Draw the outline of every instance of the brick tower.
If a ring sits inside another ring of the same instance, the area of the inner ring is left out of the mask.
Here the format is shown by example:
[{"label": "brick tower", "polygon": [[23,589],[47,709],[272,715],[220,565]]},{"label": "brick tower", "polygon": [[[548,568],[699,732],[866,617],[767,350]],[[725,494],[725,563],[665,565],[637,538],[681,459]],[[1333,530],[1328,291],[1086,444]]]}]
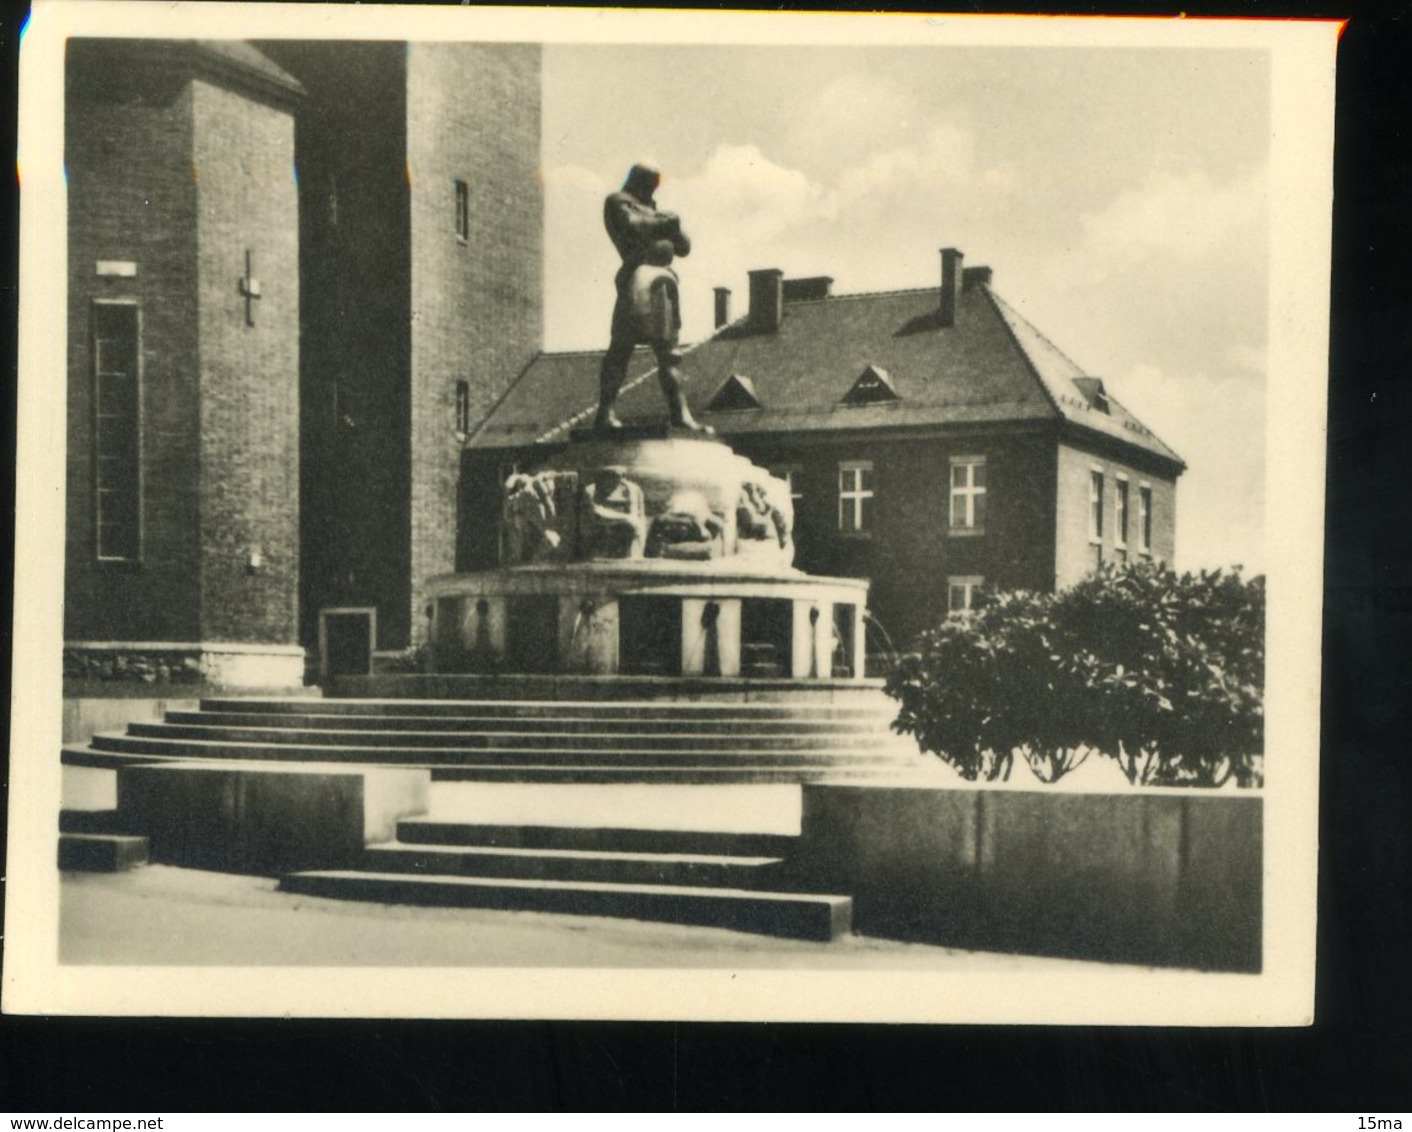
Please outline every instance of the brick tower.
[{"label": "brick tower", "polygon": [[65,152],[69,207],[68,402],[69,424],[65,601],[66,675],[101,677],[136,669],[154,682],[195,666],[216,682],[277,685],[300,680],[303,651],[297,646],[299,565],[299,316],[297,194],[293,172],[294,120],[303,92],[297,80],[244,43],[73,40],[68,53]]},{"label": "brick tower", "polygon": [[396,650],[425,637],[423,580],[454,568],[460,448],[465,436],[539,349],[542,335],[542,195],[539,180],[540,48],[532,45],[269,42],[259,46],[308,88],[309,98],[297,122],[296,152],[300,187],[303,348],[301,367],[302,513],[301,640],[329,645],[330,609],[365,615],[378,649]]}]

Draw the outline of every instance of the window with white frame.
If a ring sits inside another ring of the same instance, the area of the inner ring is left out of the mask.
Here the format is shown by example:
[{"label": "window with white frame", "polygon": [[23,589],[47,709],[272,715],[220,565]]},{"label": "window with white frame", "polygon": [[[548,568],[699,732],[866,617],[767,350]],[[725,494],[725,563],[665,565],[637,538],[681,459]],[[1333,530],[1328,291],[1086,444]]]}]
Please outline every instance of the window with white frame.
[{"label": "window with white frame", "polygon": [[1114,535],[1115,545],[1125,548],[1128,542],[1129,526],[1129,483],[1125,476],[1119,475],[1115,481],[1114,506]]},{"label": "window with white frame", "polygon": [[1104,510],[1105,478],[1103,470],[1095,468],[1090,471],[1089,512],[1089,536],[1091,541],[1102,541],[1104,528]]},{"label": "window with white frame", "polygon": [[1152,488],[1147,485],[1140,485],[1138,496],[1138,519],[1139,551],[1144,554],[1150,554],[1152,550],[1152,517],[1153,511]]},{"label": "window with white frame", "polygon": [[874,469],[871,461],[850,461],[839,464],[839,531],[851,535],[864,535],[871,532],[873,524],[874,480]]},{"label": "window with white frame", "polygon": [[952,614],[970,613],[975,607],[976,594],[985,580],[980,576],[948,576],[948,612]]},{"label": "window with white frame", "polygon": [[950,462],[950,485],[949,528],[952,533],[982,533],[985,525],[987,484],[985,456],[954,456]]}]

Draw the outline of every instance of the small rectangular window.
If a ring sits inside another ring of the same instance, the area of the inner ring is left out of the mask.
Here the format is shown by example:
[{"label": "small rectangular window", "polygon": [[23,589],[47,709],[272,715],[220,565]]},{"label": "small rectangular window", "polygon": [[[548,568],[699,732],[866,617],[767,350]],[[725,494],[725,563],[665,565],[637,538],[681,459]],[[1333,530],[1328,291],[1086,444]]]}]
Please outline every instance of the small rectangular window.
[{"label": "small rectangular window", "polygon": [[1153,504],[1151,487],[1143,485],[1139,488],[1138,509],[1139,550],[1145,554],[1150,554],[1152,550],[1152,524]]},{"label": "small rectangular window", "polygon": [[948,578],[948,612],[952,614],[968,613],[974,610],[977,590],[983,585],[983,578],[979,576],[954,576]]},{"label": "small rectangular window", "polygon": [[982,533],[985,525],[987,488],[986,469],[986,458],[982,456],[957,456],[950,460],[950,487],[949,526],[952,533]]},{"label": "small rectangular window", "polygon": [[461,243],[469,242],[469,186],[467,181],[458,178],[455,182],[455,229],[457,238]]},{"label": "small rectangular window", "polygon": [[846,534],[857,535],[870,533],[873,525],[874,471],[872,463],[867,461],[853,461],[839,464],[839,530]]},{"label": "small rectangular window", "polygon": [[1125,548],[1128,541],[1129,525],[1129,483],[1125,478],[1119,477],[1115,483],[1114,512],[1115,519],[1114,528],[1115,545],[1121,548]]},{"label": "small rectangular window", "polygon": [[131,303],[96,302],[92,307],[91,342],[94,412],[93,448],[96,554],[99,560],[134,561],[140,558],[141,528],[140,348],[138,307]]},{"label": "small rectangular window", "polygon": [[1092,541],[1101,541],[1104,529],[1104,507],[1105,479],[1103,471],[1095,469],[1090,472],[1089,515],[1089,536]]},{"label": "small rectangular window", "polygon": [[465,380],[457,380],[455,388],[455,432],[464,439],[471,432],[470,391],[469,382]]}]

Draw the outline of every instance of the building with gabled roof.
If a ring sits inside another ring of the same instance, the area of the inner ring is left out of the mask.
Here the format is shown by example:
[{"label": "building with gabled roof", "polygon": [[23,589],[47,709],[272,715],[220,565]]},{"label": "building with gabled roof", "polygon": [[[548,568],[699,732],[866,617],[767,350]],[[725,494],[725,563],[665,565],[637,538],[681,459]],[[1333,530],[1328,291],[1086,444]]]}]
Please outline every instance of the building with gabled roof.
[{"label": "building with gabled roof", "polygon": [[[790,480],[795,498],[796,565],[811,573],[871,577],[874,614],[897,648],[948,611],[969,608],[978,587],[1052,589],[1073,583],[1103,561],[1173,556],[1176,481],[1185,467],[1180,457],[1122,405],[1101,379],[1080,367],[993,291],[990,268],[964,268],[960,251],[944,248],[939,287],[835,296],[830,278],[787,279],[776,269],[750,272],[749,310],[732,321],[728,291],[716,289],[717,330],[684,356],[691,410],[744,455]],[[459,567],[469,569],[495,564],[499,484],[511,466],[529,468],[567,443],[572,429],[589,424],[596,401],[600,352],[542,353],[526,367],[468,441],[463,462]],[[627,423],[661,418],[652,354],[637,352],[617,410]]]}]

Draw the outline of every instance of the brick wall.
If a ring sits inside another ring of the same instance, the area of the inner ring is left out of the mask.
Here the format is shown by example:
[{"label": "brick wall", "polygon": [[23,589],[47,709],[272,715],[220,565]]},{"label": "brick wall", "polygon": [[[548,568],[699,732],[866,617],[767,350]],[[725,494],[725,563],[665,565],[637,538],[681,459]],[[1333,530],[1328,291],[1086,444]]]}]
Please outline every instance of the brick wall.
[{"label": "brick wall", "polygon": [[[191,92],[182,72],[130,66],[122,51],[93,41],[70,42],[65,141],[69,220],[68,397],[65,599],[65,637],[70,640],[198,640],[200,635],[199,434],[195,217],[196,196],[191,177]],[[141,316],[142,511],[142,559],[139,564],[99,563],[96,558],[93,474],[93,377],[89,335],[91,304],[97,298],[135,300]],[[98,259],[135,263],[135,278],[99,278],[94,270]]]},{"label": "brick wall", "polygon": [[[299,315],[297,194],[294,179],[294,129],[292,115],[199,80],[191,88],[193,124],[192,170],[197,185],[202,464],[201,468],[202,634],[205,640],[292,643],[296,640],[299,563],[298,414]],[[237,286],[245,274],[247,249],[263,296],[252,304],[253,326],[247,323],[246,303]],[[252,570],[249,557],[258,548],[264,564]]]},{"label": "brick wall", "polygon": [[[1175,548],[1176,483],[1169,473],[1160,473],[1155,466],[1120,457],[1105,445],[1092,445],[1071,441],[1058,444],[1056,509],[1058,535],[1055,548],[1056,584],[1061,588],[1074,584],[1094,569],[1100,549],[1103,562],[1123,559],[1124,550],[1118,546],[1114,507],[1118,477],[1125,476],[1129,485],[1129,534],[1124,554],[1134,560],[1139,559],[1138,502],[1140,486],[1152,487],[1152,557],[1170,562]],[[1104,518],[1102,538],[1096,544],[1090,537],[1090,481],[1093,470],[1104,473]]]},{"label": "brick wall", "polygon": [[406,149],[406,46],[401,43],[281,42],[261,43],[261,48],[299,79],[310,93],[296,121],[296,156],[299,178],[301,357],[301,532],[300,638],[307,646],[316,642],[319,609],[334,606],[375,606],[381,647],[404,643],[409,630],[410,489],[409,385],[410,353],[410,259]]},{"label": "brick wall", "polygon": [[[540,347],[542,327],[542,194],[539,181],[540,51],[538,45],[414,44],[407,48],[407,161],[410,190],[411,276],[411,358],[410,621],[414,635],[423,630],[421,586],[427,577],[455,569],[457,530],[457,495],[461,437],[455,432],[456,382],[469,383],[471,424],[478,423]],[[460,179],[468,186],[468,232],[458,239],[456,220],[456,182]]]},{"label": "brick wall", "polygon": [[[936,623],[947,612],[947,578],[978,575],[997,587],[1048,589],[1054,585],[1054,528],[1050,503],[1055,495],[1055,441],[1050,431],[1012,429],[908,439],[881,436],[725,437],[737,451],[774,472],[792,469],[799,498],[795,504],[796,566],[812,574],[869,578],[871,609],[897,649],[905,649],[918,632]],[[494,566],[493,540],[474,537],[477,531],[493,530],[498,510],[498,468],[516,459],[531,467],[549,457],[549,451],[479,450],[467,453],[462,474],[460,569],[485,569]],[[983,535],[952,535],[949,530],[949,477],[952,456],[985,455],[987,467],[987,518]],[[870,459],[875,470],[874,529],[868,538],[839,532],[839,462]]]},{"label": "brick wall", "polygon": [[[796,502],[796,565],[813,574],[870,577],[872,611],[899,650],[947,613],[947,578],[975,575],[1000,588],[1050,588],[1053,584],[1053,525],[1047,501],[1053,497],[1053,438],[1038,432],[993,431],[923,439],[860,438],[827,442],[735,442],[742,453],[773,470],[792,465],[801,499]],[[984,455],[987,469],[987,515],[983,534],[956,535],[949,528],[949,477],[952,456]],[[866,538],[841,534],[838,522],[838,465],[847,460],[872,460],[875,475],[874,532]]]}]

